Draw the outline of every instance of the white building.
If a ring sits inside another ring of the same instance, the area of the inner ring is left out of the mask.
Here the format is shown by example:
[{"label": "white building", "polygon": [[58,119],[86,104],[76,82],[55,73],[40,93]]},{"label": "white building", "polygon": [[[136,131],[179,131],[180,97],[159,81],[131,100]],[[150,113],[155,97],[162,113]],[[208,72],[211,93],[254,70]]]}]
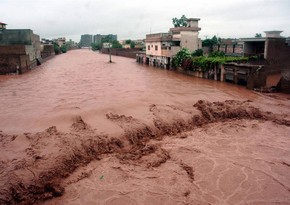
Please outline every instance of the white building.
[{"label": "white building", "polygon": [[[145,42],[146,44],[146,60],[144,56],[138,55],[137,60],[142,62],[153,66],[157,66],[165,68],[169,68],[172,57],[179,51],[183,48],[187,48],[191,52],[201,48],[201,41],[198,37],[199,31],[201,30],[198,26],[198,21],[201,19],[195,18],[187,19],[187,27],[179,27],[171,28],[168,33],[147,34]],[[142,58],[142,60],[139,59]]]}]

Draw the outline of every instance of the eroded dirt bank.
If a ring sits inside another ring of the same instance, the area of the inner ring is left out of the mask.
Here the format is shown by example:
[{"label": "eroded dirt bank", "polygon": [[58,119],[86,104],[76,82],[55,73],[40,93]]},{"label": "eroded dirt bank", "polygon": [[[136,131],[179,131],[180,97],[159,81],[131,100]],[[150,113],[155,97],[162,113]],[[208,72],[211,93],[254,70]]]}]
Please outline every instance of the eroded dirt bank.
[{"label": "eroded dirt bank", "polygon": [[185,109],[171,105],[158,105],[154,104],[148,107],[149,112],[153,114],[152,123],[147,124],[136,118],[116,113],[107,113],[106,118],[114,123],[125,131],[118,137],[104,136],[91,129],[89,125],[84,122],[80,116],[76,117],[69,133],[58,132],[56,127],[51,127],[44,131],[35,134],[25,133],[21,135],[7,135],[1,133],[1,176],[0,200],[2,204],[28,204],[44,202],[48,204],[235,204],[288,203],[290,199],[290,158],[289,145],[290,121],[277,114],[262,111],[251,105],[251,101],[241,101],[229,100],[222,102],[211,102],[200,100],[189,108]]}]

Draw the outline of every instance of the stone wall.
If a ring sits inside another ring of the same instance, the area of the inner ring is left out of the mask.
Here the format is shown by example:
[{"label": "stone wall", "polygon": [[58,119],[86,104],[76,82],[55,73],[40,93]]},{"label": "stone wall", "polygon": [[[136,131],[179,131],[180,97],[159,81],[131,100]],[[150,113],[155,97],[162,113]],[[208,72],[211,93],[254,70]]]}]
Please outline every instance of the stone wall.
[{"label": "stone wall", "polygon": [[20,74],[26,72],[31,69],[32,65],[29,62],[29,56],[27,55],[18,55],[8,54],[6,55],[0,55],[0,74],[3,75],[3,74],[16,73],[18,72]]},{"label": "stone wall", "polygon": [[43,60],[50,57],[55,55],[54,49],[53,45],[43,45],[43,48],[41,53],[41,57]]},{"label": "stone wall", "polygon": [[0,35],[0,45],[31,45],[33,42],[33,34],[32,30],[28,29],[6,29],[8,30],[4,30]]},{"label": "stone wall", "polygon": [[269,73],[271,73],[279,71],[290,70],[290,47],[286,43],[286,39],[284,38],[268,38],[266,39],[265,48],[265,59],[267,60],[268,64],[266,70]]},{"label": "stone wall", "polygon": [[7,55],[11,54],[24,55],[26,54],[26,50],[25,45],[0,45],[0,55]]},{"label": "stone wall", "polygon": [[37,65],[36,64],[36,61],[31,61],[29,56],[26,50],[26,46],[24,45],[0,45],[0,74],[16,73],[18,70],[18,73],[23,73]]},{"label": "stone wall", "polygon": [[241,44],[223,44],[219,45],[214,45],[213,47],[213,51],[216,51],[223,52],[228,55],[239,55],[239,56],[243,55],[243,45]]},{"label": "stone wall", "polygon": [[[111,54],[116,56],[120,56],[124,57],[133,58],[135,59],[136,58],[136,54],[141,50],[136,48],[134,49],[130,49],[116,48],[112,48],[111,50]],[[109,49],[107,48],[103,48],[100,53],[109,54]]]}]

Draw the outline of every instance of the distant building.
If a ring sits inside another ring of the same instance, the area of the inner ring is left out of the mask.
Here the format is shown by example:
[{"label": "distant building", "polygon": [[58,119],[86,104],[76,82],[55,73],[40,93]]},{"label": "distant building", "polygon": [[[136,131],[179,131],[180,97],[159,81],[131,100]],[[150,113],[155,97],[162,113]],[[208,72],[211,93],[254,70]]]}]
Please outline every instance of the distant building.
[{"label": "distant building", "polygon": [[66,38],[65,37],[61,37],[56,39],[56,43],[57,43],[59,47],[60,45],[60,47],[66,43]]},{"label": "distant building", "polygon": [[6,27],[7,24],[0,22],[0,31],[7,28]]},{"label": "distant building", "polygon": [[[236,56],[243,56],[243,51],[244,46],[242,42],[238,39],[222,39],[220,43],[218,45],[214,45],[213,47],[213,51],[225,52],[225,55]],[[203,48],[205,51],[204,47]]]},{"label": "distant building", "polygon": [[105,36],[109,39],[113,41],[116,40],[117,40],[117,35],[112,34],[108,34],[108,35],[104,35],[105,38]]},{"label": "distant building", "polygon": [[80,46],[83,47],[91,47],[91,45],[93,42],[93,36],[89,34],[83,34],[85,35],[81,35]]},{"label": "distant building", "polygon": [[265,31],[267,37],[251,38],[241,38],[238,42],[243,47],[241,54],[243,56],[257,56],[260,60],[254,63],[246,64],[241,64],[233,63],[225,64],[221,71],[224,81],[231,82],[238,84],[246,85],[249,89],[255,88],[264,87],[278,86],[281,91],[290,93],[290,47],[288,43],[286,38],[280,36],[281,31]]},{"label": "distant building", "polygon": [[100,44],[102,41],[103,35],[99,34],[97,34],[93,36],[93,42],[97,44]]},{"label": "distant building", "polygon": [[107,39],[111,41],[117,40],[117,35],[111,34],[105,35],[97,34],[93,36],[93,42],[97,44],[98,44],[102,43],[102,40]]},{"label": "distant building", "polygon": [[[33,33],[33,31],[29,29],[6,29],[6,23],[5,25],[5,29],[2,29],[0,33],[0,74],[13,73],[17,72],[22,73],[32,68],[41,62],[41,45],[39,36]],[[3,28],[3,22],[2,25]]]},{"label": "distant building", "polygon": [[198,21],[201,19],[195,18],[188,18],[186,27],[180,27],[170,28],[169,32],[165,33],[147,34],[145,39],[146,47],[146,56],[140,54],[137,56],[137,60],[142,62],[153,66],[157,66],[165,68],[169,68],[172,58],[179,51],[183,48],[187,48],[192,52],[196,50],[201,48],[201,41],[198,37],[199,31],[201,30],[198,26]]},{"label": "distant building", "polygon": [[47,44],[53,44],[53,40],[42,38],[41,40],[41,44],[44,44],[42,45]]},{"label": "distant building", "polygon": [[[145,40],[143,39],[140,39],[136,40],[131,40],[131,42],[133,42],[135,46],[133,47],[135,48],[142,49],[144,48],[145,50]],[[122,47],[126,49],[130,49],[131,47],[131,43],[127,43],[128,40],[120,40],[119,42],[122,46]]]}]

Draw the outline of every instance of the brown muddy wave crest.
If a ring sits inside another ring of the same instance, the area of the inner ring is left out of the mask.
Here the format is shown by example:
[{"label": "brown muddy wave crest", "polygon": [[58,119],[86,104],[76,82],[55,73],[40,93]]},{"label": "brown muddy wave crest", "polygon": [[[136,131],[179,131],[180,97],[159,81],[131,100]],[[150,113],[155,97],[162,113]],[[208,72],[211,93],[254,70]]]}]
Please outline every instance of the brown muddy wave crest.
[{"label": "brown muddy wave crest", "polygon": [[[290,121],[281,118],[269,112],[264,112],[250,105],[250,101],[238,101],[230,100],[222,102],[210,102],[201,100],[194,104],[191,110],[185,110],[182,108],[170,105],[150,105],[149,110],[153,117],[153,122],[151,126],[131,116],[120,115],[112,113],[108,113],[105,118],[116,124],[124,130],[123,134],[117,138],[98,134],[85,123],[80,116],[76,117],[69,133],[63,133],[58,131],[55,126],[49,128],[45,131],[33,134],[29,133],[25,133],[21,135],[6,135],[0,131],[0,145],[4,156],[0,163],[0,204],[32,204],[38,202],[44,201],[51,198],[61,196],[65,190],[61,182],[71,174],[79,167],[85,166],[94,160],[100,160],[108,155],[112,155],[119,159],[121,163],[147,167],[157,167],[166,162],[170,157],[169,152],[157,144],[149,144],[153,140],[161,140],[166,136],[173,136],[179,133],[197,128],[210,123],[243,119],[269,121],[281,125],[290,126]],[[194,174],[191,168],[184,164],[182,166],[187,173],[190,179],[194,181]],[[84,173],[80,179],[88,177],[88,173]]]}]

